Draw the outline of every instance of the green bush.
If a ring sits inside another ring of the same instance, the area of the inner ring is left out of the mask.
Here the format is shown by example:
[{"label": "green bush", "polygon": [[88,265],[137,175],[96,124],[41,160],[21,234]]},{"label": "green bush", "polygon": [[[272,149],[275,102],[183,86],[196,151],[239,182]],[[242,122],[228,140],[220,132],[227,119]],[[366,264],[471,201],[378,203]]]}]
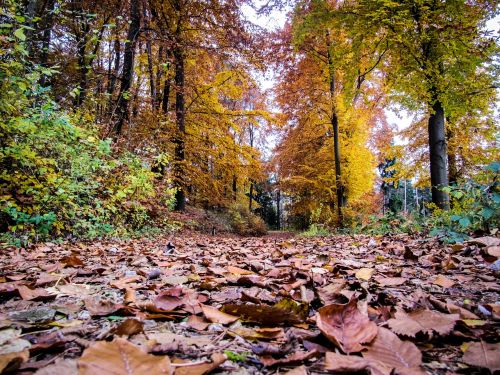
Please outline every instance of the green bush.
[{"label": "green bush", "polygon": [[311,224],[307,230],[302,233],[302,236],[309,237],[326,236],[331,235],[330,231],[323,225],[314,223],[312,224]]},{"label": "green bush", "polygon": [[500,227],[500,185],[498,179],[500,171],[500,163],[496,162],[488,166],[473,180],[468,180],[457,185],[446,187],[444,190],[450,195],[451,203],[451,209],[447,211],[435,209],[429,223],[433,228],[430,233],[434,235],[442,237],[445,241],[453,243],[462,241],[474,232],[487,233]]},{"label": "green bush", "polygon": [[[7,233],[3,238],[18,244],[29,241],[69,235],[86,238],[119,235],[151,225],[148,201],[156,197],[167,206],[173,201],[173,190],[168,188],[168,181],[158,182],[149,165],[134,154],[126,153],[115,155],[111,152],[111,141],[100,139],[88,116],[67,113],[61,110],[50,98],[50,89],[39,86],[40,76],[54,75],[55,71],[30,64],[26,58],[24,27],[18,17],[7,14],[13,23],[3,23],[0,29],[0,233]],[[165,186],[163,190],[154,189],[159,185]]]},{"label": "green bush", "polygon": [[227,214],[229,218],[229,223],[231,227],[232,231],[240,235],[247,236],[258,236],[263,235],[267,233],[267,228],[265,223],[261,217],[254,214],[247,209],[247,208],[240,205],[235,205],[230,207]]}]

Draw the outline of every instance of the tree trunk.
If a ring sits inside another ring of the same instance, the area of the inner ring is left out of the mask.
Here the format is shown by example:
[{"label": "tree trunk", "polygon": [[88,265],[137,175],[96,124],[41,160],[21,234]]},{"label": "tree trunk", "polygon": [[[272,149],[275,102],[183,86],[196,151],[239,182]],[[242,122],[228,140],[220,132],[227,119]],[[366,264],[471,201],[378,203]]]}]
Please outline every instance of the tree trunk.
[{"label": "tree trunk", "polygon": [[130,1],[130,23],[127,35],[127,41],[125,41],[123,70],[121,80],[121,84],[117,104],[117,120],[115,124],[115,130],[116,136],[120,136],[124,124],[128,119],[129,115],[128,110],[130,92],[129,92],[132,82],[134,66],[136,42],[140,31],[140,20],[139,1]]},{"label": "tree trunk", "polygon": [[448,176],[449,184],[456,184],[458,179],[458,173],[456,149],[455,147],[450,147],[451,141],[454,136],[452,129],[448,129],[446,133],[447,147],[448,154],[447,158],[448,162]]},{"label": "tree trunk", "polygon": [[338,224],[341,228],[343,225],[343,214],[342,209],[345,205],[344,188],[342,183],[341,174],[340,154],[339,135],[339,128],[338,119],[335,102],[335,75],[333,58],[330,51],[330,47],[328,44],[328,54],[329,76],[329,83],[331,106],[331,122],[333,133],[335,172],[335,183],[336,187],[337,203]]},{"label": "tree trunk", "polygon": [[253,182],[254,181],[250,180],[250,184],[249,197],[249,211],[252,211],[253,193]]},{"label": "tree trunk", "polygon": [[[55,0],[49,0],[46,5],[46,9],[42,15],[41,27],[43,31],[42,35],[41,44],[41,49],[39,62],[42,67],[48,67],[48,63],[49,51],[51,39],[51,35],[53,24],[54,19],[53,14],[55,4]],[[44,73],[40,79],[40,83],[42,87],[48,86],[48,78]]]},{"label": "tree trunk", "polygon": [[430,168],[432,191],[432,202],[438,207],[445,210],[449,209],[449,198],[447,194],[440,189],[448,185],[447,163],[447,154],[445,132],[445,123],[444,110],[440,101],[436,99],[431,107],[433,112],[430,116],[428,122],[429,143],[430,161]]},{"label": "tree trunk", "polygon": [[108,86],[107,87],[107,93],[109,97],[109,111],[108,115],[112,116],[114,111],[113,106],[114,101],[113,96],[115,90],[117,77],[119,73],[121,56],[121,47],[118,34],[114,42],[114,63],[113,72],[110,70]]},{"label": "tree trunk", "polygon": [[185,109],[184,86],[185,75],[184,68],[184,56],[181,45],[177,45],[174,50],[175,68],[175,77],[174,77],[176,92],[176,101],[175,105],[176,115],[177,134],[174,142],[175,146],[174,157],[175,157],[174,176],[175,187],[177,188],[175,196],[176,200],[175,210],[181,211],[185,209],[186,200],[183,179],[184,169],[183,165],[185,158],[184,142],[185,130]]},{"label": "tree trunk", "polygon": [[155,79],[153,69],[152,47],[150,38],[148,39],[146,43],[146,48],[148,60],[148,69],[150,88],[151,102],[152,110],[155,111],[155,102],[157,94],[156,95]]},{"label": "tree trunk", "polygon": [[276,197],[277,211],[277,230],[280,230],[281,228],[281,211],[280,206],[281,196],[281,192],[279,188],[277,191]]}]

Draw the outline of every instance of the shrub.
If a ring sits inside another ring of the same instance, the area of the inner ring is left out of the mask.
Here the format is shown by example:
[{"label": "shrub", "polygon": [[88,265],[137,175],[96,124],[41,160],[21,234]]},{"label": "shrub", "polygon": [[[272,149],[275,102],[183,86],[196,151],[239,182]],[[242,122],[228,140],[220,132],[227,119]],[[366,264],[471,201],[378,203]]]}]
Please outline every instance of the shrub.
[{"label": "shrub", "polygon": [[[88,117],[64,112],[49,97],[50,89],[39,86],[40,75],[54,75],[56,71],[30,64],[26,59],[24,29],[22,25],[16,25],[16,17],[12,15],[12,24],[4,23],[0,30],[0,232],[9,233],[4,237],[17,244],[28,241],[66,235],[90,238],[112,235],[121,235],[128,231],[150,226],[150,211],[147,201],[156,197],[166,205],[171,204],[174,192],[168,188],[168,178],[160,183],[148,164],[136,155],[129,153],[114,155],[111,151],[111,140],[100,140],[97,132]],[[163,186],[159,192],[154,186]]]},{"label": "shrub", "polygon": [[487,233],[500,227],[500,185],[498,179],[500,171],[500,163],[495,162],[485,168],[479,176],[474,180],[468,180],[457,185],[446,187],[445,190],[450,196],[451,200],[451,209],[446,211],[435,209],[429,223],[434,229],[430,231],[432,235],[441,236],[446,242],[460,242],[467,238],[469,234],[474,232]]},{"label": "shrub", "polygon": [[262,218],[256,215],[251,212],[245,207],[241,205],[235,205],[230,207],[227,214],[229,218],[229,223],[231,227],[232,231],[240,235],[249,236],[258,236],[263,235],[267,233],[267,228],[265,223]]}]

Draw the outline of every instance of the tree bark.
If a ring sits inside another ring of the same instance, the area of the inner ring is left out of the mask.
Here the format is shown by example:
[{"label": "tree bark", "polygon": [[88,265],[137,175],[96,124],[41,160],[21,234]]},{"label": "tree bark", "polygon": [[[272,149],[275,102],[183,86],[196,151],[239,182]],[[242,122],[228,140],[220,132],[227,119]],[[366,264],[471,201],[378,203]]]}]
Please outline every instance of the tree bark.
[{"label": "tree bark", "polygon": [[453,130],[449,129],[446,133],[447,147],[448,156],[447,154],[448,166],[448,176],[449,184],[456,184],[458,180],[458,173],[456,149],[455,147],[453,148],[450,147],[450,141],[454,138]]},{"label": "tree bark", "polygon": [[444,110],[440,101],[436,99],[432,106],[432,112],[428,121],[429,146],[430,160],[430,168],[432,191],[432,201],[437,207],[445,210],[449,209],[449,196],[442,189],[443,187],[448,186],[447,161],[447,154],[445,132],[445,123]]},{"label": "tree bark", "polygon": [[340,150],[339,137],[339,126],[335,103],[335,75],[333,58],[330,49],[330,45],[327,46],[328,54],[329,76],[329,85],[332,115],[330,119],[333,131],[333,138],[335,170],[335,180],[337,200],[337,206],[338,224],[341,228],[343,225],[343,214],[342,209],[345,205],[345,194],[341,176]]},{"label": "tree bark", "polygon": [[173,52],[175,61],[175,77],[174,77],[176,92],[176,104],[175,102],[177,133],[174,141],[175,145],[174,158],[175,156],[174,175],[175,186],[177,190],[175,195],[176,201],[175,209],[181,211],[185,209],[186,201],[183,179],[184,169],[183,164],[185,160],[184,140],[185,134],[185,106],[184,87],[185,83],[184,60],[184,56],[181,45],[178,43]]},{"label": "tree bark", "polygon": [[135,55],[135,48],[140,30],[140,19],[139,2],[131,0],[130,3],[130,23],[124,50],[123,70],[121,80],[121,84],[117,104],[117,120],[115,124],[115,135],[118,136],[121,134],[124,123],[129,119],[129,112],[128,108],[129,104],[129,91],[131,87],[133,75]]}]

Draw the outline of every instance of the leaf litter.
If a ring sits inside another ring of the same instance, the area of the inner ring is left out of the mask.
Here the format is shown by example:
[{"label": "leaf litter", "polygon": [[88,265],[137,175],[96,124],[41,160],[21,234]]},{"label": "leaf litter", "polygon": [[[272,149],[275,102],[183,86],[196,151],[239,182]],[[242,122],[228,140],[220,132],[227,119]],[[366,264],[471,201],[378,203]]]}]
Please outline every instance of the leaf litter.
[{"label": "leaf litter", "polygon": [[365,236],[344,236],[309,238],[273,235],[257,238],[241,238],[184,233],[155,240],[105,241],[89,243],[39,244],[26,249],[3,249],[0,255],[0,373],[37,374],[209,374],[304,374],[337,373],[410,374],[492,373],[499,370],[499,271],[491,265],[498,261],[498,238],[479,238],[459,246],[446,246],[432,239],[401,235],[376,238]]}]

